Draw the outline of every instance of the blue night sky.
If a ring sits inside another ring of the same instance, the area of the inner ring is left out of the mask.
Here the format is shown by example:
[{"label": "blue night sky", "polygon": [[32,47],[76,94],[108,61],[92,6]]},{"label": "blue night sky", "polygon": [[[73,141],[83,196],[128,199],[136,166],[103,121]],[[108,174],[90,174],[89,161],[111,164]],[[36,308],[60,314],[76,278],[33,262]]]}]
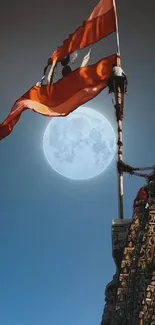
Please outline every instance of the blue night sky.
[{"label": "blue night sky", "polygon": [[[48,164],[43,154],[42,144],[43,134],[49,120],[32,112],[25,112],[11,135],[0,143],[0,177],[1,181],[0,198],[0,323],[4,325],[100,325],[104,304],[104,293],[106,284],[110,281],[115,270],[111,252],[111,227],[112,219],[117,218],[117,180],[115,159],[107,172],[92,180],[83,182],[77,182],[68,180],[55,173]],[[0,54],[1,70],[0,86],[1,110],[1,122],[5,118],[16,99],[40,79],[46,61],[56,47],[88,16],[95,5],[95,0],[90,0],[88,4],[82,0],[77,2],[69,0],[56,2],[36,0],[18,1],[5,1],[0,11],[0,26],[1,48]],[[124,127],[124,160],[128,163],[137,166],[153,165],[155,161],[154,140],[155,119],[154,96],[154,83],[155,67],[154,63],[155,51],[154,41],[155,37],[153,0],[148,2],[118,0],[118,10],[122,61],[123,67],[127,74],[129,82],[128,95],[126,99]],[[106,90],[96,98],[86,105],[103,113],[116,130],[114,111],[110,98]],[[144,180],[125,176],[125,218],[132,218],[132,203],[139,188]],[[110,36],[108,40],[101,42],[94,56],[95,60],[113,53],[115,47],[114,36]]]}]

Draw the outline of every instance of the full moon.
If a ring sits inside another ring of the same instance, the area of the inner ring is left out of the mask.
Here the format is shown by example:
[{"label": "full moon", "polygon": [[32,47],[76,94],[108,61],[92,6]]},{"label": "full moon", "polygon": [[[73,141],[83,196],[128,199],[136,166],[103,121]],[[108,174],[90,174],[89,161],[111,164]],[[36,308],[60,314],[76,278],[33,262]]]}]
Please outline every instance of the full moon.
[{"label": "full moon", "polygon": [[75,180],[86,180],[95,177],[105,171],[113,159],[116,151],[116,138],[114,130],[108,120],[100,113],[87,107],[82,106],[66,117],[60,117],[52,119],[46,128],[43,139],[43,151],[48,162],[56,172],[67,178]]}]

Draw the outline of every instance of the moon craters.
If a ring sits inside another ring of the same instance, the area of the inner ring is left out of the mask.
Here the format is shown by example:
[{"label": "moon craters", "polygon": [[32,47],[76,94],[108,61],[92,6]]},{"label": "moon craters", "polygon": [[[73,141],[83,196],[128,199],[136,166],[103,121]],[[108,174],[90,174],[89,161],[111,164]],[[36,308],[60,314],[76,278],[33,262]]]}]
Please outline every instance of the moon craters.
[{"label": "moon craters", "polygon": [[105,170],[111,162],[115,154],[116,148],[116,139],[114,131],[110,123],[104,116],[95,110],[85,107],[81,107],[66,117],[60,117],[51,120],[45,131],[43,142],[43,147],[45,155],[49,163],[55,171],[64,176],[71,179],[86,179],[95,177]]}]

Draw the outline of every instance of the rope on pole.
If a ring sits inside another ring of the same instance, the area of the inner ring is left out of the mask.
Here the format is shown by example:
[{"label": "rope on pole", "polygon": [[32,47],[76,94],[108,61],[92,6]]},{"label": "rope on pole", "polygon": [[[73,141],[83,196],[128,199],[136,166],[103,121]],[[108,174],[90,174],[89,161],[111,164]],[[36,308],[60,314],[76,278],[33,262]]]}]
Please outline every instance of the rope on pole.
[{"label": "rope on pole", "polygon": [[[150,179],[155,176],[155,166],[149,167],[141,167],[143,168],[137,167],[139,168],[131,166],[127,164],[122,161],[118,161],[117,166],[118,172],[121,173],[130,173],[128,174],[133,175],[141,177],[148,179],[152,180]],[[151,170],[154,172],[150,174],[141,173],[138,171],[148,171]]]}]

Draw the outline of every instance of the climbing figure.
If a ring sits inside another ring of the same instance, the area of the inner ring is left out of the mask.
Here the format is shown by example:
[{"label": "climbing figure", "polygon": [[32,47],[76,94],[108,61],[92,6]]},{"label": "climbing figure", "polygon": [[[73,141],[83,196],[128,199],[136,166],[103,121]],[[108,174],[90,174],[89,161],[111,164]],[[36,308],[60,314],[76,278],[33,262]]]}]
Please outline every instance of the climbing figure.
[{"label": "climbing figure", "polygon": [[121,67],[114,64],[112,70],[112,75],[110,79],[109,80],[108,85],[109,89],[109,93],[115,93],[116,90],[117,92],[117,88],[120,87],[122,92],[127,94],[127,87],[128,83],[126,75]]},{"label": "climbing figure", "polygon": [[152,202],[152,200],[155,196],[155,171],[153,166],[153,171],[150,175],[149,174],[147,178],[148,184],[147,186],[148,190],[148,204],[149,206]]},{"label": "climbing figure", "polygon": [[139,206],[139,203],[143,202],[147,203],[148,201],[148,192],[146,188],[145,187],[141,187],[137,194],[137,195],[134,201],[133,207],[135,208],[138,203]]}]

